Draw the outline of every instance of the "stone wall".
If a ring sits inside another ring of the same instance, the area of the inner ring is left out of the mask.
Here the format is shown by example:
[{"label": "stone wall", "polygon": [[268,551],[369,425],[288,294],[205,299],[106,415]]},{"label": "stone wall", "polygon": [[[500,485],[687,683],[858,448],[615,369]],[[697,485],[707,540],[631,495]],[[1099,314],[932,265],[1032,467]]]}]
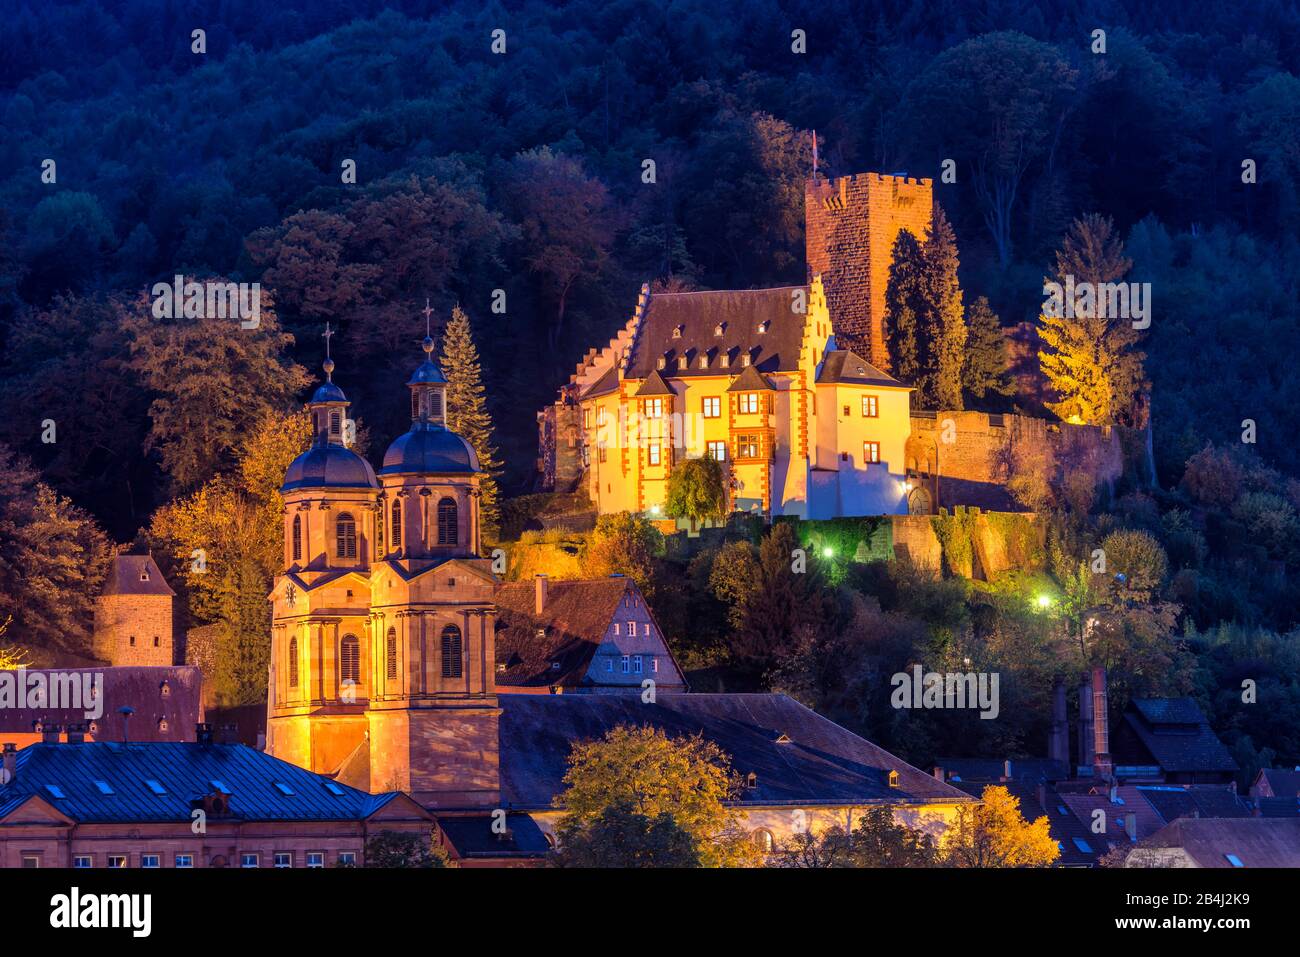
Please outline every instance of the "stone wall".
[{"label": "stone wall", "polygon": [[928,476],[921,481],[937,486],[938,507],[969,506],[998,511],[1022,510],[1005,488],[1010,463],[1018,455],[1030,455],[1045,450],[1055,459],[1058,476],[1067,468],[1089,471],[1102,491],[1113,492],[1117,482],[1126,476],[1139,482],[1146,469],[1139,455],[1145,446],[1140,433],[1115,427],[1077,425],[1019,415],[998,415],[969,411],[943,411],[912,414],[912,434],[906,451],[908,472]]},{"label": "stone wall", "polygon": [[113,665],[168,666],[175,664],[173,642],[173,599],[171,595],[147,595],[111,594],[102,596],[97,600],[94,616],[94,652],[96,657]]}]

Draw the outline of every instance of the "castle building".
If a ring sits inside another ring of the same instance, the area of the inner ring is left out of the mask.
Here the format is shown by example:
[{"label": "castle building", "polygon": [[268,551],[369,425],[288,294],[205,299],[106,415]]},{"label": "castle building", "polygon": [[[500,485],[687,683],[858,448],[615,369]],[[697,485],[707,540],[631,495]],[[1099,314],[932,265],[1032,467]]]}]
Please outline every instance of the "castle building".
[{"label": "castle building", "polygon": [[[780,694],[691,694],[640,591],[626,579],[498,584],[480,553],[478,519],[479,464],[469,444],[444,426],[445,379],[428,358],[410,379],[412,426],[388,448],[378,473],[346,445],[348,402],[325,364],[327,379],[309,402],[315,433],[312,446],[291,464],[284,479],[284,569],[273,585],[267,745],[269,754],[365,792],[404,791],[434,813],[453,855],[469,863],[537,861],[554,835],[571,747],[623,725],[657,727],[673,737],[702,735],[730,754],[747,787],[738,803],[757,840],[768,848],[799,830],[852,822],[859,808],[886,805],[912,825],[940,832],[971,798]],[[492,827],[503,810],[513,839],[507,848]]]},{"label": "castle building", "polygon": [[152,666],[170,666],[175,664],[173,607],[175,594],[150,555],[121,554],[113,558],[103,591],[96,601],[94,616],[93,649],[96,657],[113,665]]},{"label": "castle building", "polygon": [[545,488],[585,488],[600,513],[627,511],[659,517],[663,513],[668,477],[678,461],[708,455],[721,463],[727,481],[729,510],[810,518],[907,513],[920,468],[906,458],[911,422],[911,387],[889,376],[882,329],[885,289],[894,241],[903,227],[924,238],[932,210],[931,181],[866,173],[831,181],[813,178],[806,190],[808,284],[797,287],[657,294],[644,285],[632,316],[605,346],[588,351],[553,405],[539,413],[539,460]]}]

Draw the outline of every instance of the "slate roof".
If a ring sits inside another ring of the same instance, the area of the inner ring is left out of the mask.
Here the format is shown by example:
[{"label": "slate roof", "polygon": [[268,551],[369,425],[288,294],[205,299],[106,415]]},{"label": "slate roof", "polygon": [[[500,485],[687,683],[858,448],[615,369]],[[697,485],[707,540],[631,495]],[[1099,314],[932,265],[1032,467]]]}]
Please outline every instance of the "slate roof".
[{"label": "slate roof", "polygon": [[506,834],[499,834],[493,831],[494,816],[486,814],[472,815],[439,816],[438,826],[461,859],[516,857],[535,858],[548,853],[550,846],[543,832],[534,819],[525,814],[506,814]]},{"label": "slate roof", "polygon": [[1153,848],[1181,847],[1202,868],[1228,868],[1234,866],[1225,855],[1233,853],[1245,867],[1300,867],[1300,819],[1276,819],[1254,818],[1240,819],[1180,818],[1142,842],[1141,846]]},{"label": "slate roof", "polygon": [[836,383],[855,384],[895,388],[907,388],[903,383],[875,367],[850,350],[844,349],[835,349],[826,353],[816,380],[817,384],[832,384]]},{"label": "slate roof", "polygon": [[[229,817],[241,821],[330,821],[366,819],[401,795],[396,791],[372,796],[243,745],[162,742],[125,744],[108,742],[79,744],[34,744],[18,752],[14,781],[0,790],[0,809],[13,807],[35,794],[65,815],[81,823],[148,822],[190,822],[193,802],[217,791],[219,781],[229,792]],[[166,793],[156,794],[147,781],[156,781]],[[105,782],[113,793],[103,794],[96,781]],[[55,785],[66,797],[58,798],[46,786]]]},{"label": "slate roof", "polygon": [[1283,798],[1271,797],[1257,798],[1260,815],[1267,818],[1300,817],[1300,798],[1290,797]]},{"label": "slate roof", "polygon": [[[496,661],[507,666],[496,674],[497,685],[545,687],[554,686],[575,687],[580,685],[623,597],[632,585],[625,577],[580,581],[557,581],[548,583],[546,604],[541,618],[535,616],[535,585],[532,581],[503,583],[497,591]],[[560,668],[551,667],[558,660]]]},{"label": "slate roof", "polygon": [[[806,285],[770,289],[659,293],[650,296],[625,376],[644,380],[656,369],[659,357],[666,357],[670,376],[679,378],[727,373],[721,366],[721,354],[730,355],[729,369],[741,368],[740,355],[747,350],[761,373],[796,370],[807,316],[792,309],[794,289],[807,289]],[[677,358],[685,353],[689,361],[687,369],[677,369]],[[701,351],[709,357],[708,368],[697,368]],[[767,325],[765,333],[757,331],[764,321]],[[720,322],[723,334],[714,334]],[[680,337],[672,335],[680,327]]]},{"label": "slate roof", "polygon": [[[1121,819],[1131,814],[1136,815],[1136,834],[1138,842],[1159,830],[1166,823],[1136,786],[1121,786],[1117,788],[1117,802],[1111,802],[1109,790],[1098,793],[1070,793],[1058,794],[1059,798],[1086,827],[1093,821],[1093,812],[1099,809],[1105,811],[1106,829],[1105,837],[1110,843],[1126,846],[1131,843]],[[1102,835],[1091,834],[1092,843],[1100,843]]]},{"label": "slate roof", "polygon": [[1197,787],[1181,788],[1166,786],[1138,786],[1138,790],[1166,823],[1182,817],[1239,818],[1252,816],[1252,811],[1248,803],[1239,796],[1226,788],[1212,787]]},{"label": "slate roof", "polygon": [[736,392],[776,391],[772,384],[756,367],[751,365],[743,370],[729,386],[726,391],[729,393]]},{"label": "slate roof", "polygon": [[1143,747],[1165,773],[1190,772],[1232,772],[1238,770],[1238,765],[1211,729],[1205,717],[1191,698],[1170,699],[1135,699],[1124,716],[1125,724],[1136,736]]},{"label": "slate roof", "polygon": [[581,398],[592,398],[605,395],[617,391],[618,387],[618,374],[616,366],[611,366],[600,378],[581,394]]},{"label": "slate roof", "polygon": [[[115,556],[107,576],[103,591],[103,595],[151,595],[174,596],[175,592],[170,588],[156,563],[150,555],[136,555],[124,554]],[[142,581],[140,577],[142,572],[148,573],[148,581]]]},{"label": "slate roof", "polygon": [[[193,739],[195,724],[203,720],[201,672],[197,666],[102,666],[85,669],[28,669],[25,673],[27,682],[34,674],[47,676],[85,673],[100,675],[104,699],[101,715],[96,719],[87,718],[85,709],[26,708],[0,708],[0,741],[4,734],[29,734],[34,732],[33,723],[39,719],[49,725],[86,725],[86,732],[101,740],[121,740],[123,725],[118,709],[126,705],[134,709],[127,726],[131,741],[185,741]],[[166,731],[160,723],[166,720]],[[96,728],[88,727],[94,721]]]},{"label": "slate roof", "polygon": [[[1005,760],[980,758],[936,758],[934,765],[944,769],[950,781],[954,776],[960,778],[963,782],[1000,783],[1006,769]],[[1010,759],[1011,779],[1032,782],[1061,780],[1069,776],[1068,767],[1062,762],[1042,758]]]},{"label": "slate roof", "polygon": [[[917,769],[782,694],[659,694],[654,704],[643,704],[639,695],[500,695],[500,762],[503,800],[512,808],[548,808],[564,788],[562,780],[574,742],[598,739],[616,725],[652,725],[675,737],[700,733],[731,756],[733,769],[741,775],[756,774],[756,786],[745,790],[740,805],[894,804],[971,801],[969,795]],[[899,787],[890,788],[887,776],[892,769],[899,772]]]},{"label": "slate roof", "polygon": [[1008,782],[963,780],[952,784],[978,799],[986,786],[993,785],[1004,787],[1020,801],[1021,815],[1029,822],[1041,817],[1047,817],[1050,837],[1059,845],[1060,855],[1056,862],[1058,866],[1073,867],[1095,866],[1098,858],[1108,850],[1107,845],[1089,830],[1075,815],[1050,786],[1045,788],[1043,797],[1046,805],[1039,800],[1037,779],[1014,777]]},{"label": "slate roof", "polygon": [[665,381],[659,370],[655,369],[650,372],[635,394],[635,397],[675,395],[674,391]]},{"label": "slate roof", "polygon": [[1259,775],[1266,780],[1274,797],[1279,798],[1292,798],[1300,796],[1300,770],[1266,768],[1260,770]]}]

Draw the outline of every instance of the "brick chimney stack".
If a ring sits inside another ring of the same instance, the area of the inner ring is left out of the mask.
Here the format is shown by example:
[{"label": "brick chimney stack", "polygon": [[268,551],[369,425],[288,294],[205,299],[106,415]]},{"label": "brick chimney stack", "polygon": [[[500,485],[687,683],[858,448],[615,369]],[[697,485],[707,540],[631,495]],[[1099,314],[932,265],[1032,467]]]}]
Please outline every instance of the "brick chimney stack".
[{"label": "brick chimney stack", "polygon": [[1092,690],[1090,681],[1085,677],[1079,687],[1078,695],[1079,700],[1078,752],[1077,761],[1078,767],[1085,768],[1093,766],[1094,743]]},{"label": "brick chimney stack", "polygon": [[1113,766],[1109,748],[1108,705],[1108,696],[1105,669],[1099,666],[1092,670],[1092,706],[1094,737],[1093,755],[1094,781],[1110,781],[1113,777]]},{"label": "brick chimney stack", "polygon": [[16,766],[17,748],[15,743],[11,742],[6,742],[3,746],[3,773],[0,777],[0,785],[7,784],[13,780],[16,773]]},{"label": "brick chimney stack", "polygon": [[42,726],[42,743],[59,743],[61,738],[62,726],[52,723],[44,723]]},{"label": "brick chimney stack", "polygon": [[537,574],[535,577],[535,615],[540,616],[543,614],[547,600],[548,594],[548,580],[546,574]]}]

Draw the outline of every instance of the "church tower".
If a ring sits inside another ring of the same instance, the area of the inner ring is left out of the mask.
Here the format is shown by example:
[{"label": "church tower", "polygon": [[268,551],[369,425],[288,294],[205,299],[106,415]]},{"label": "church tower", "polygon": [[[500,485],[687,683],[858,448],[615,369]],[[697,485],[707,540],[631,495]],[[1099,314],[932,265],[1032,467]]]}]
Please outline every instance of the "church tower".
[{"label": "church tower", "polygon": [[475,452],[466,440],[446,428],[446,379],[431,358],[433,339],[424,338],[425,359],[410,379],[411,427],[387,449],[379,473],[383,540],[370,574],[368,718],[371,791],[403,789],[428,806],[446,808],[496,807],[499,800],[498,753],[499,710],[495,692],[495,580],[488,560],[480,557],[479,492],[481,472]]},{"label": "church tower", "polygon": [[268,691],[268,751],[277,757],[321,773],[332,773],[366,738],[365,706],[371,687],[369,626],[370,566],[374,560],[379,520],[379,484],[369,463],[348,447],[352,431],[346,396],[332,380],[334,362],[328,357],[324,364],[326,379],[308,403],[313,435],[311,447],[290,463],[281,490],[285,502],[283,570],[272,588],[272,641]]}]

